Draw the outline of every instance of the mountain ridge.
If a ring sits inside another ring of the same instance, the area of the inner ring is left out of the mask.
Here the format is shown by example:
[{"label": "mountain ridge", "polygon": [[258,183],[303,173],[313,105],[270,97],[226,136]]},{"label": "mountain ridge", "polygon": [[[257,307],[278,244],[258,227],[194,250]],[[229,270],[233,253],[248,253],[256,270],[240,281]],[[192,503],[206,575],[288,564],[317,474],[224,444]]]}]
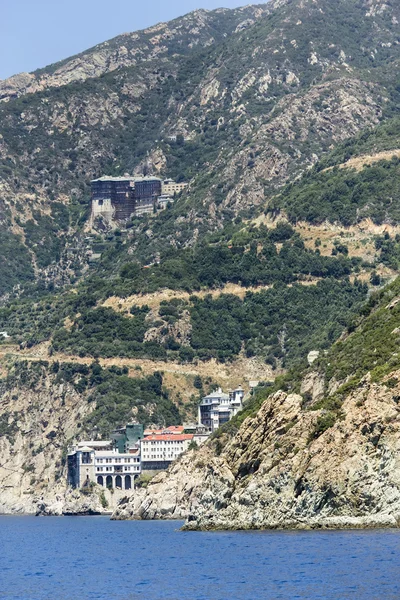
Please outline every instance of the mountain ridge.
[{"label": "mountain ridge", "polygon": [[[140,48],[140,44],[150,43],[155,46],[155,38],[148,37],[153,34],[158,34],[160,39],[169,40],[178,34],[180,29],[191,28],[182,35],[186,35],[190,31],[193,37],[189,44],[208,46],[216,41],[211,37],[207,37],[207,29],[220,37],[232,33],[231,29],[218,31],[218,16],[230,10],[228,9],[207,10],[199,9],[167,22],[161,22],[142,30],[128,33],[124,33],[65,59],[45,67],[37,69],[30,73],[20,73],[0,81],[0,101],[7,101],[14,97],[43,90],[48,87],[56,87],[77,81],[83,81],[91,77],[97,77],[123,67],[134,66],[141,60],[152,60],[155,56],[160,57],[159,50],[154,56],[150,51],[147,56]],[[238,16],[236,27],[240,25],[240,17],[244,17],[243,21],[252,17],[259,18],[267,9],[261,5],[251,5],[230,11],[231,16]],[[210,16],[210,25],[206,22]],[[164,52],[169,50],[167,45]],[[196,33],[201,36],[195,38]],[[212,16],[216,17],[214,22]]]}]

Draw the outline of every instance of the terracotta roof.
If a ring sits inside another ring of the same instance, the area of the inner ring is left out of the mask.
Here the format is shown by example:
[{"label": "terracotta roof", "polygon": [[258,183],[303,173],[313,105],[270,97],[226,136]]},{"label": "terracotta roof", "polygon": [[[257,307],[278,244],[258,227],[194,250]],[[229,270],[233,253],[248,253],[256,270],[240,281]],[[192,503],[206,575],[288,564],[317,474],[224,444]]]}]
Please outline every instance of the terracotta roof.
[{"label": "terracotta roof", "polygon": [[170,427],[162,429],[146,429],[144,432],[144,436],[146,437],[150,435],[158,435],[171,433],[176,434],[183,433],[185,427],[181,426],[170,426]]},{"label": "terracotta roof", "polygon": [[162,434],[158,435],[151,435],[146,437],[141,441],[181,441],[190,440],[194,437],[193,434]]}]

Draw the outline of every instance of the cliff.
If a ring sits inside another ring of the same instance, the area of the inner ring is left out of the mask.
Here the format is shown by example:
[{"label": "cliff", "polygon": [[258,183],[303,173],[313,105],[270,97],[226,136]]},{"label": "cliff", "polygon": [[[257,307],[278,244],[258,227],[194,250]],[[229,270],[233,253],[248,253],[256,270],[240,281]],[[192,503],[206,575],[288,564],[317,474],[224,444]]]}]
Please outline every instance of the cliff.
[{"label": "cliff", "polygon": [[302,410],[303,398],[299,395],[279,392],[268,399],[255,417],[246,420],[237,434],[220,456],[214,456],[209,447],[187,456],[166,475],[158,476],[139,497],[120,503],[113,518],[187,518],[185,529],[325,528],[398,526],[400,522],[400,410],[398,406],[399,388],[391,390],[371,382],[366,378],[358,390],[349,396],[343,404],[343,418],[314,441],[309,440],[310,433],[321,415],[320,411],[307,412]]},{"label": "cliff", "polygon": [[129,422],[139,413],[144,424],[159,423],[173,424],[180,421],[179,410],[163,395],[167,392],[162,387],[162,379],[156,375],[140,378],[131,378],[119,368],[103,369],[97,364],[90,367],[80,364],[16,361],[1,356],[0,363],[0,514],[96,514],[112,512],[117,502],[126,492],[117,489],[110,491],[96,485],[91,494],[89,489],[67,489],[67,449],[76,440],[90,439],[94,432],[106,439],[114,427]]},{"label": "cliff", "polygon": [[121,502],[113,518],[170,518],[186,515],[185,529],[327,528],[399,526],[400,522],[400,379],[400,374],[396,349],[399,320],[399,281],[372,299],[358,322],[309,373],[282,382],[283,390],[270,394],[262,403],[258,411],[245,419],[235,434],[234,424],[222,430],[218,437],[196,452],[189,454],[167,474],[150,483],[144,495],[136,500]]}]

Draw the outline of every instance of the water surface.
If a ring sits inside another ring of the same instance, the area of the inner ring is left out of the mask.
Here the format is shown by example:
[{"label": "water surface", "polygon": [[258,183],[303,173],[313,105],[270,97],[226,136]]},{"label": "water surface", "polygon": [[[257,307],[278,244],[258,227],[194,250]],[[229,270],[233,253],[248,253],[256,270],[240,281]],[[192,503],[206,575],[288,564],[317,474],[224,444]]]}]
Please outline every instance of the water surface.
[{"label": "water surface", "polygon": [[0,599],[15,600],[85,600],[94,599],[117,600],[257,600],[298,599],[305,600],[324,599],[400,600],[400,530],[327,532],[250,532],[214,533],[178,532],[180,522],[114,522],[102,517],[40,518],[26,517],[0,517]]}]

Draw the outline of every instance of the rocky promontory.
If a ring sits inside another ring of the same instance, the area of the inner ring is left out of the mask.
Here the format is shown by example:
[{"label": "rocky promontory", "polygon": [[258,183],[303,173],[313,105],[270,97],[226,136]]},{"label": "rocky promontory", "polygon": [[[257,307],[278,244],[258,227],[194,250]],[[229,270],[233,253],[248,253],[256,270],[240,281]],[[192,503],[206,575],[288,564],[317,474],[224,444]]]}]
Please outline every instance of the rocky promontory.
[{"label": "rocky promontory", "polygon": [[185,530],[236,529],[396,527],[400,522],[400,410],[398,403],[400,388],[373,383],[367,375],[356,390],[350,393],[343,403],[341,415],[332,426],[315,438],[317,428],[324,416],[324,410],[312,410],[304,406],[304,396],[279,392],[269,397],[263,404],[255,417],[246,419],[237,434],[227,443],[219,456],[215,454],[215,441],[185,457],[167,473],[159,476],[137,497],[123,501],[118,507],[113,518],[186,518]]}]

